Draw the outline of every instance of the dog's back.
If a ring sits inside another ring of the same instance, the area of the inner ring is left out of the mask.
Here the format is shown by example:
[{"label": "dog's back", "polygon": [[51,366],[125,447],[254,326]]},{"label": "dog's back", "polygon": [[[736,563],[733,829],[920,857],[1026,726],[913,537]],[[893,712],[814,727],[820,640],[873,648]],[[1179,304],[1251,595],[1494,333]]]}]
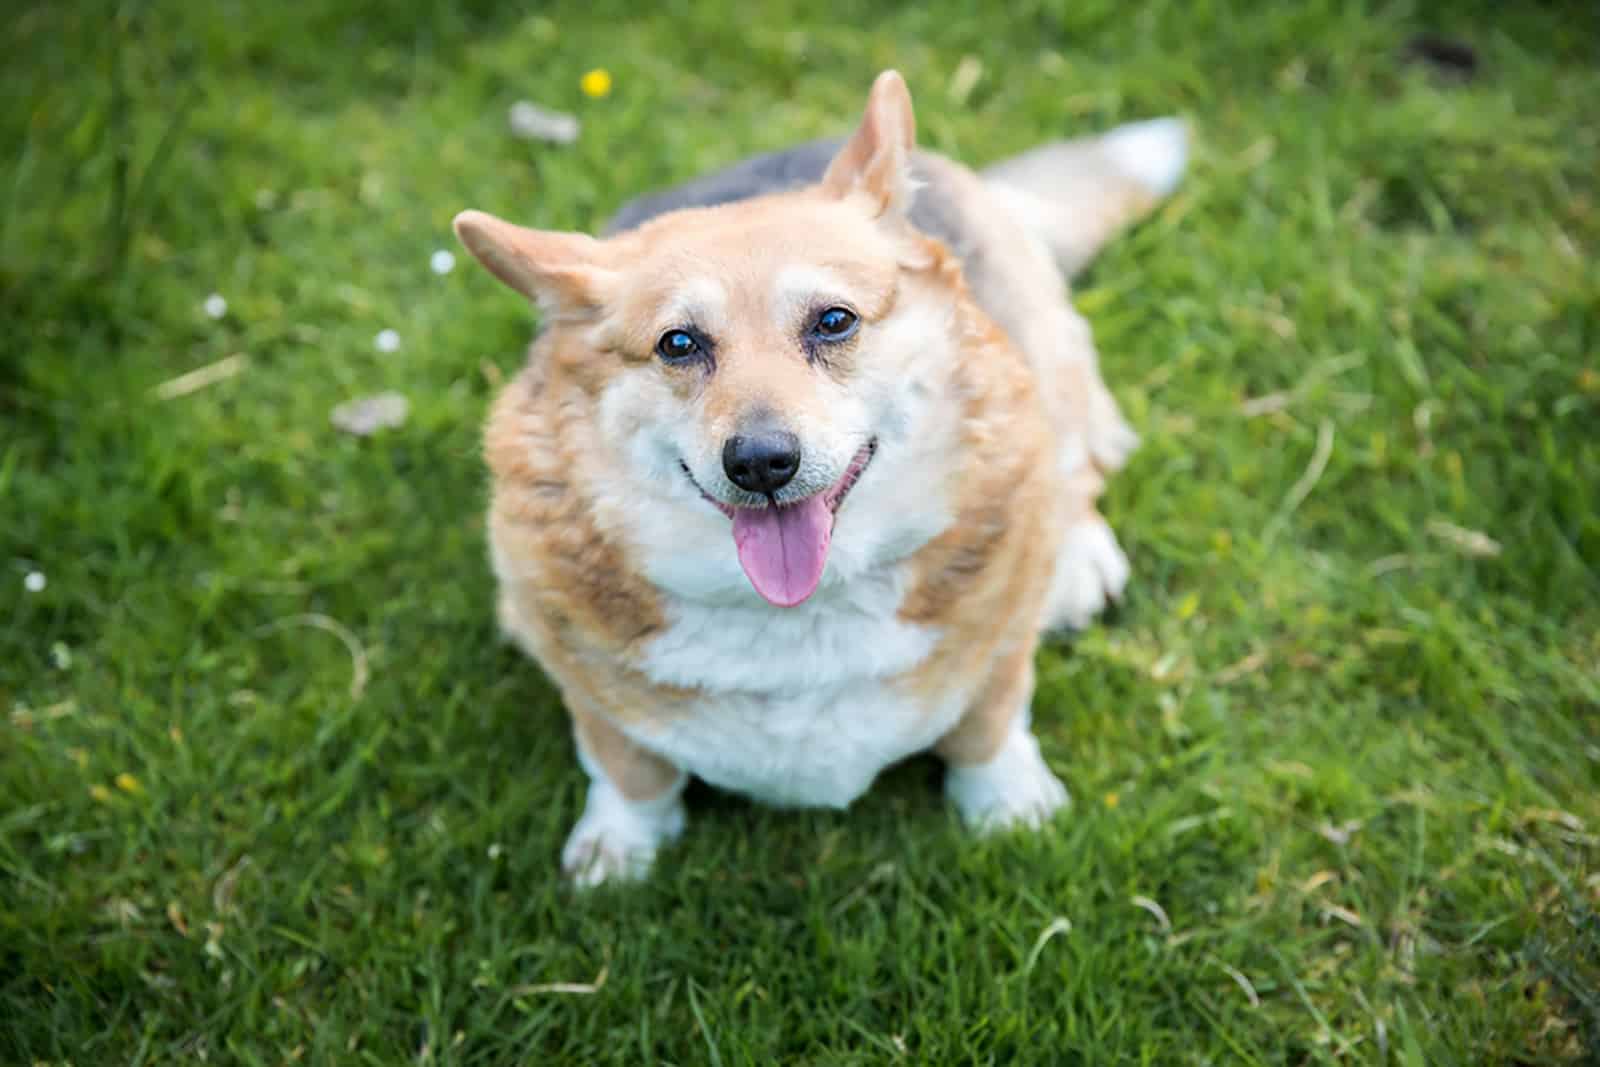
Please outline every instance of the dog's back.
[{"label": "dog's back", "polygon": [[842,143],[838,138],[811,141],[788,149],[750,157],[714,173],[696,178],[675,187],[638,197],[625,204],[605,227],[606,237],[632,229],[657,216],[686,208],[715,206],[788,190],[819,182]]},{"label": "dog's back", "polygon": [[[980,295],[993,290],[992,265],[983,254],[993,222],[983,216],[999,204],[1046,244],[1065,278],[1079,269],[1120,229],[1138,219],[1174,187],[1186,161],[1186,134],[1180,121],[1165,119],[1125,125],[1099,136],[1046,144],[986,168],[980,174],[989,204],[977,203],[962,178],[971,172],[938,154],[920,150],[913,159],[913,173],[919,187],[909,216],[916,228],[943,241],[960,259],[969,282]],[[688,208],[716,206],[802,187],[820,181],[843,141],[822,139],[744,159],[717,172],[626,202],[606,227],[607,236],[630,230],[662,214]]]}]

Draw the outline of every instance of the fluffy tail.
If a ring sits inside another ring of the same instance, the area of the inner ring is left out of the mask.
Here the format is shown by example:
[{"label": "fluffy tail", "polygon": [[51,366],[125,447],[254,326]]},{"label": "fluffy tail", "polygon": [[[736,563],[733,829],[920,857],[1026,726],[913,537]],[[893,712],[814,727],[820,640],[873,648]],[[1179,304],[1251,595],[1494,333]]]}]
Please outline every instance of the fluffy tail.
[{"label": "fluffy tail", "polygon": [[1143,217],[1176,188],[1188,159],[1188,134],[1184,123],[1174,117],[1122,125],[1100,136],[1046,144],[983,170],[981,175],[1022,222],[1047,242],[1063,274],[1069,277],[1084,266],[1112,236]]}]

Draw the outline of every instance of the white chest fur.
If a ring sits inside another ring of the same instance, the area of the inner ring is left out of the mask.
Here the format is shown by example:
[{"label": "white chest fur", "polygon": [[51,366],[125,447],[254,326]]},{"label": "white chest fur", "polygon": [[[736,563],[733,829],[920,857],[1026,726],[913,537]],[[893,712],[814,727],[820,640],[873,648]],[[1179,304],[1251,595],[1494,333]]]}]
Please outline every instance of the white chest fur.
[{"label": "white chest fur", "polygon": [[777,610],[750,597],[747,605],[676,603],[671,626],[651,644],[642,669],[658,682],[701,689],[706,697],[693,713],[627,727],[636,740],[712,784],[776,804],[844,807],[865,791],[884,767],[931,745],[951,727],[962,710],[961,694],[942,695],[933,707],[908,695],[891,680],[922,662],[934,646],[937,632],[898,620],[899,582],[893,573],[824,590],[799,608]]}]

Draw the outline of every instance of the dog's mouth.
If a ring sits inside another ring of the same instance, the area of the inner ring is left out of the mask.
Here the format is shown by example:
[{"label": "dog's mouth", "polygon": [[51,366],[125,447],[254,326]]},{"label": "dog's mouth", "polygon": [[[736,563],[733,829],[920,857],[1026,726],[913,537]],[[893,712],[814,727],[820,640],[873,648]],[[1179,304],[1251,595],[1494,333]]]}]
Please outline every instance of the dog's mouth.
[{"label": "dog's mouth", "polygon": [[771,498],[765,506],[743,507],[727,504],[708,494],[681,460],[680,465],[703,498],[733,520],[733,536],[741,566],[755,590],[768,602],[778,607],[794,607],[814,594],[826,564],[836,513],[875,455],[878,441],[874,437],[859,449],[841,478],[829,488],[799,500],[780,503]]}]

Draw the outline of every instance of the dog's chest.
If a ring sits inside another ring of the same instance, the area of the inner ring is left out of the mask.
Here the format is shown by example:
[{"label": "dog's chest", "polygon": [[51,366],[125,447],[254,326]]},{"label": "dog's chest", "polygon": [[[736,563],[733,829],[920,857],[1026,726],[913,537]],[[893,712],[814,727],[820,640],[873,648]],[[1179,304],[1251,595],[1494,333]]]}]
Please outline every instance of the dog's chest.
[{"label": "dog's chest", "polygon": [[896,682],[924,662],[938,638],[935,630],[902,622],[893,613],[899,598],[890,582],[881,589],[853,587],[848,595],[822,595],[798,609],[680,607],[670,628],[650,646],[643,668],[655,681],[699,689],[705,696],[692,713],[660,721],[637,722],[626,728],[641,743],[712,784],[774,804],[844,807],[865,791],[884,767],[930,746],[951,727],[963,708],[959,693],[942,694],[931,703]]}]

